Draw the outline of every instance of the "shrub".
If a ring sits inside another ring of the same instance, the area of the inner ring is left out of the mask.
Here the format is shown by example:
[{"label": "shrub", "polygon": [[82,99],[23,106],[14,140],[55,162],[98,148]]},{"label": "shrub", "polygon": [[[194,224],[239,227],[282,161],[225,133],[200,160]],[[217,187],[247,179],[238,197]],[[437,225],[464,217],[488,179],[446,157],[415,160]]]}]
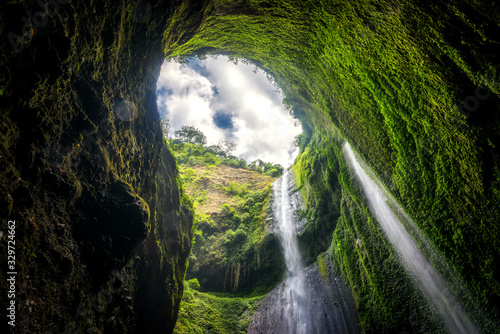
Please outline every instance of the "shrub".
[{"label": "shrub", "polygon": [[199,290],[200,289],[200,285],[198,279],[196,278],[192,278],[194,279],[191,279],[187,281],[189,285],[190,288],[195,290]]},{"label": "shrub", "polygon": [[208,152],[207,152],[203,155],[204,161],[206,164],[217,165],[219,162],[220,158],[219,158],[213,154]]},{"label": "shrub", "polygon": [[274,168],[269,171],[264,174],[266,174],[273,177],[277,177],[281,175],[281,173],[275,168]]},{"label": "shrub", "polygon": [[241,197],[245,196],[248,192],[248,188],[246,184],[243,184],[239,186],[238,195]]},{"label": "shrub", "polygon": [[233,181],[232,183],[231,181],[227,187],[225,187],[225,191],[229,194],[235,196],[239,194],[240,190],[239,184],[238,183]]}]

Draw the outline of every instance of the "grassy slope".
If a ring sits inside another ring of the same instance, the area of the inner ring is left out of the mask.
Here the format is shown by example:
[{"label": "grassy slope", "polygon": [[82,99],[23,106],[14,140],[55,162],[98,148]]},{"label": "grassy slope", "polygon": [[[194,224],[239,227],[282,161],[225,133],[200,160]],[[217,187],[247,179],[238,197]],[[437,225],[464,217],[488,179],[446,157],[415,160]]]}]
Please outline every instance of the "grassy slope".
[{"label": "grassy slope", "polygon": [[[286,94],[286,99],[305,126],[308,134],[323,134],[317,128],[328,129],[330,121],[372,167],[385,184],[461,275],[496,318],[500,309],[500,233],[497,223],[500,216],[499,101],[499,85],[498,62],[495,57],[499,49],[499,8],[482,1],[449,1],[439,4],[410,1],[295,1],[249,1],[236,5],[225,1],[219,1],[207,10],[195,37],[189,40],[178,39],[172,32],[183,23],[174,21],[165,36],[167,55],[206,53],[224,53],[250,59],[270,73]],[[310,158],[310,163],[325,163],[323,148],[310,147],[309,153],[317,152],[318,158]],[[354,217],[343,214],[341,222],[354,221]],[[374,258],[374,269],[379,264],[380,258]],[[469,105],[463,106],[463,100],[469,101]],[[354,260],[346,265],[353,268]],[[336,181],[328,181],[332,187]]]},{"label": "grassy slope", "polygon": [[[246,190],[242,191],[264,191],[276,179],[269,176],[252,170],[232,167],[224,164],[220,164],[216,166],[196,165],[198,166],[187,166],[180,163],[180,171],[187,194],[193,197],[197,202],[197,212],[206,215],[217,215],[221,214],[221,205],[226,204],[236,209],[239,214],[244,213],[237,207],[242,198],[235,194],[243,185]],[[234,187],[232,194],[227,190],[231,183],[235,183],[240,187]]]},{"label": "grassy slope", "polygon": [[[230,166],[228,162],[207,152],[200,146],[173,144],[174,152],[178,158],[180,174],[184,188],[193,201],[195,209],[195,237],[188,270],[186,286],[176,327],[174,333],[245,333],[258,300],[277,283],[283,272],[280,250],[275,238],[267,233],[266,220],[272,185],[276,178],[246,167]],[[201,290],[213,292],[200,292],[198,278],[201,283]],[[223,294],[212,291],[231,291]]]}]

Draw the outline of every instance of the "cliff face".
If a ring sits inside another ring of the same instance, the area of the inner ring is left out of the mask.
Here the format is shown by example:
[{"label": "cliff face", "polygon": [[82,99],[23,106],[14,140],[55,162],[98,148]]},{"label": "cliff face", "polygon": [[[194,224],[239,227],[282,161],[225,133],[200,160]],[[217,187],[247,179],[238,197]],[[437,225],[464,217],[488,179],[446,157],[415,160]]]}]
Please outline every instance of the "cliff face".
[{"label": "cliff face", "polygon": [[[414,1],[236,1],[101,1],[97,2],[54,0],[32,1],[14,0],[0,4],[0,215],[2,227],[1,254],[7,254],[7,221],[16,221],[16,328],[22,332],[63,332],[77,329],[116,332],[138,328],[145,332],[171,331],[177,313],[191,237],[190,205],[179,188],[175,161],[163,141],[155,102],[154,85],[164,56],[221,53],[250,59],[271,74],[287,96],[285,100],[302,122],[306,132],[300,139],[302,154],[295,169],[307,201],[309,223],[300,242],[307,247],[308,263],[329,246],[343,274],[348,276],[363,327],[368,332],[426,331],[434,320],[424,308],[376,226],[343,162],[339,147],[345,137],[458,272],[490,318],[497,319],[500,309],[500,234],[497,227],[500,206],[499,67],[499,6],[483,1],[447,1],[436,5]],[[478,312],[475,317],[485,331],[496,327]],[[2,268],[2,304],[9,286]],[[5,268],[8,260],[2,255],[0,267]]]},{"label": "cliff face", "polygon": [[168,141],[178,162],[181,179],[186,193],[193,201],[196,231],[185,280],[197,279],[200,286],[199,290],[206,292],[224,292],[238,294],[246,293],[263,294],[273,288],[282,278],[285,268],[278,238],[271,232],[267,223],[272,216],[270,203],[273,195],[272,186],[278,172],[275,165],[265,162],[262,166],[254,164],[248,165],[245,160],[235,158],[224,153],[215,154],[213,148],[174,139]]},{"label": "cliff face", "polygon": [[[500,204],[500,173],[499,64],[496,55],[499,51],[499,6],[487,1],[448,1],[437,4],[418,1],[278,1],[215,2],[194,37],[182,43],[174,39],[174,30],[167,32],[166,55],[182,56],[193,54],[219,53],[249,59],[268,72],[286,95],[285,101],[302,122],[304,133],[299,140],[302,153],[294,169],[301,178],[300,186],[305,194],[309,223],[299,241],[306,249],[308,263],[312,262],[318,253],[330,248],[343,273],[349,277],[363,327],[367,332],[430,331],[443,330],[412,285],[371,215],[339,149],[345,139],[371,168],[419,227],[450,263],[472,295],[463,301],[483,330],[493,332],[500,313],[498,220]],[[171,27],[183,25],[179,19]],[[393,299],[394,294],[405,297]]]},{"label": "cliff face", "polygon": [[[16,332],[45,333],[101,331],[112,332],[156,332],[173,330],[182,291],[182,284],[192,240],[192,221],[191,206],[180,189],[176,162],[163,140],[156,103],[155,84],[163,58],[161,38],[172,8],[166,2],[62,1],[39,1],[13,1],[0,4],[0,104],[1,132],[0,203],[2,231],[1,254],[7,254],[6,228],[9,220],[15,221],[16,301]],[[2,306],[7,295],[6,270],[7,258],[1,255]]]},{"label": "cliff face", "polygon": [[[307,268],[304,273],[307,290],[307,295],[310,300],[312,306],[310,310],[312,327],[311,329],[313,333],[350,333],[354,334],[361,333],[358,316],[352,295],[348,288],[340,277],[333,269],[329,259],[326,259],[327,264],[325,264],[324,273],[320,272],[317,264],[313,265]],[[247,334],[270,334],[283,332],[283,328],[287,328],[287,321],[283,314],[283,309],[282,302],[286,297],[285,295],[291,291],[286,286],[290,284],[290,278],[279,285],[263,298],[253,316]]]}]

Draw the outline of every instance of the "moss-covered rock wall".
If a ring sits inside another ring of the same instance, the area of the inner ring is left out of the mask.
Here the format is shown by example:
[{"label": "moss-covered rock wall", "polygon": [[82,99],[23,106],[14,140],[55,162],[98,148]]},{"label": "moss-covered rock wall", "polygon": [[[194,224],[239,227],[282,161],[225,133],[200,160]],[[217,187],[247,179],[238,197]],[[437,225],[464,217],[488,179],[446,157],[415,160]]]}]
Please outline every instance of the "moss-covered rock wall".
[{"label": "moss-covered rock wall", "polygon": [[[187,258],[191,247],[192,206],[185,198],[180,186],[175,159],[163,139],[156,105],[155,84],[163,58],[162,35],[174,5],[167,2],[133,1],[59,1],[7,1],[0,4],[0,152],[0,191],[2,304],[7,296],[6,267],[7,242],[6,231],[8,219],[16,222],[16,332],[45,333],[74,332],[169,332],[173,329],[181,298]],[[120,102],[128,108],[114,113]],[[8,325],[2,320],[2,332]]]},{"label": "moss-covered rock wall", "polygon": [[[286,95],[285,100],[303,124],[306,132],[299,141],[304,154],[298,162],[306,167],[304,187],[309,187],[311,225],[301,238],[311,261],[317,253],[329,247],[334,226],[349,227],[349,242],[341,243],[335,235],[331,247],[340,244],[345,272],[358,272],[363,284],[353,284],[354,294],[366,288],[366,298],[359,307],[386,313],[364,318],[366,330],[391,332],[411,327],[408,323],[418,316],[408,310],[421,310],[411,302],[420,298],[408,291],[402,293],[406,301],[399,304],[381,291],[366,267],[358,267],[365,261],[371,262],[373,274],[380,275],[385,265],[392,269],[397,286],[408,286],[394,265],[386,261],[392,252],[373,224],[368,211],[359,216],[362,204],[350,205],[343,188],[349,188],[348,176],[341,172],[340,140],[336,142],[330,138],[344,137],[374,171],[411,217],[452,265],[477,300],[464,303],[478,302],[488,315],[475,315],[485,331],[495,328],[487,319],[499,319],[499,232],[497,226],[500,214],[499,175],[499,65],[497,57],[500,33],[498,23],[500,12],[497,4],[486,1],[445,1],[438,4],[424,1],[283,1],[215,1],[205,12],[204,19],[192,39],[178,39],[176,32],[183,20],[173,22],[166,34],[166,54],[173,56],[218,53],[250,59],[273,76]],[[365,242],[364,247],[373,249],[373,254],[355,247],[362,230],[371,235]],[[428,317],[416,323],[433,323]],[[379,303],[380,309],[372,308],[370,303]],[[401,315],[388,316],[395,310]]]}]

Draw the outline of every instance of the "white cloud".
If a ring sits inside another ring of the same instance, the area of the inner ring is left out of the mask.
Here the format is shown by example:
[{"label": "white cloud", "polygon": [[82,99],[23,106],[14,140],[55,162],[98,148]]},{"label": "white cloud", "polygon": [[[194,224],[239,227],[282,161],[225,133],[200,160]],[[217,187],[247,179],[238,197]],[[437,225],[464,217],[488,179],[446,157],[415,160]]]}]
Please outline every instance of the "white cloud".
[{"label": "white cloud", "polygon": [[[234,154],[249,161],[257,159],[288,165],[291,161],[291,153],[296,151],[293,147],[294,137],[302,132],[301,127],[294,127],[295,121],[285,110],[281,102],[282,97],[275,89],[261,70],[254,73],[256,67],[243,64],[236,65],[221,56],[216,59],[212,58],[202,61],[193,59],[187,67],[174,62],[164,62],[157,86],[157,99],[161,116],[169,119],[174,132],[184,125],[193,125],[205,133],[209,144],[214,144],[221,139],[231,137],[238,143]],[[233,128],[222,129],[215,124],[214,119],[215,112],[231,115]]]}]

